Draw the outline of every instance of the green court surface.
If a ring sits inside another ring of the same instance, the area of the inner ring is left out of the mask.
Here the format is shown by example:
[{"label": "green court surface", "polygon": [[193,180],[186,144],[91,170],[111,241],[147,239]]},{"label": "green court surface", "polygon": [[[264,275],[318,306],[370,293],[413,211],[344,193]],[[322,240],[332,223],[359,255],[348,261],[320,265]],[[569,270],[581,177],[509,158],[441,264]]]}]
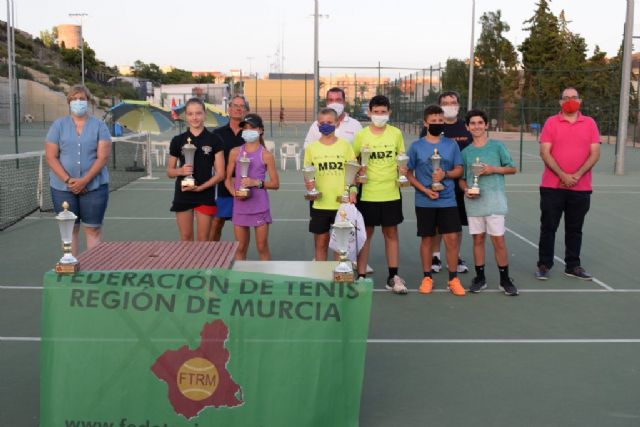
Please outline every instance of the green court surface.
[{"label": "green court surface", "polygon": [[[412,291],[406,296],[394,296],[384,289],[386,270],[383,240],[379,231],[375,233],[370,262],[375,286],[366,361],[360,420],[361,426],[640,426],[640,279],[638,275],[638,243],[640,239],[640,150],[627,148],[627,176],[612,176],[614,146],[602,145],[603,155],[595,170],[592,203],[584,229],[582,263],[597,279],[587,283],[563,275],[563,230],[559,229],[556,247],[557,261],[549,281],[539,282],[533,277],[537,255],[539,206],[538,184],[542,167],[532,135],[527,135],[523,153],[523,172],[506,179],[509,202],[507,244],[510,255],[510,271],[522,294],[510,298],[497,291],[497,270],[488,245],[487,267],[489,290],[457,298],[445,291],[447,270],[435,275],[436,291],[427,297],[416,292],[421,276],[412,189],[403,191],[404,223],[399,227],[401,247],[400,273]],[[61,257],[58,228],[51,213],[35,213],[0,233],[2,256],[0,267],[0,426],[38,426],[40,307],[42,276]],[[157,168],[158,180],[139,180],[111,194],[105,222],[105,240],[177,240],[175,219],[169,210],[174,184]],[[290,163],[281,175],[281,189],[270,194],[274,222],[270,231],[270,245],[274,260],[312,260],[313,252],[312,236],[308,233],[308,205],[303,199],[302,176]],[[304,126],[273,131],[277,143],[303,140]],[[517,135],[504,139],[517,163],[520,155]],[[462,256],[473,266],[470,237],[465,235],[462,245]],[[232,239],[232,228],[227,224],[222,238]],[[466,287],[473,275],[460,275]],[[257,258],[252,248],[250,258]]]}]

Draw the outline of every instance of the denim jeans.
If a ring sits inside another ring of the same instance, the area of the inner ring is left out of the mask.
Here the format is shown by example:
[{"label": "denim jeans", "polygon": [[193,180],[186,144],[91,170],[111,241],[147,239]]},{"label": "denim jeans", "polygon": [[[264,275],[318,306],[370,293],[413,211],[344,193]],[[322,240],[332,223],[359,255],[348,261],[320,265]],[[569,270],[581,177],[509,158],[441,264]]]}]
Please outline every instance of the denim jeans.
[{"label": "denim jeans", "polygon": [[540,208],[541,212],[540,223],[539,254],[538,265],[544,265],[550,269],[553,265],[554,256],[555,236],[562,216],[564,213],[565,233],[565,261],[567,270],[581,265],[580,254],[582,239],[582,230],[585,217],[590,207],[590,201],[591,191],[576,191],[561,189],[555,189],[540,187]]}]

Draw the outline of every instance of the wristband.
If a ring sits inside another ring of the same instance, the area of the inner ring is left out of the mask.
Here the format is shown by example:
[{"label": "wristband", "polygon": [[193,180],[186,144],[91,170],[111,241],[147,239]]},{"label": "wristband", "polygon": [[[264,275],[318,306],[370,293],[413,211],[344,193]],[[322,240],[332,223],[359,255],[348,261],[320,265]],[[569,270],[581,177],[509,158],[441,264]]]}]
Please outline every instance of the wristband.
[{"label": "wristband", "polygon": [[263,189],[264,187],[264,181],[260,180],[259,179],[258,185],[258,189]]},{"label": "wristband", "polygon": [[71,178],[70,176],[63,182],[66,184],[68,184]]},{"label": "wristband", "polygon": [[350,193],[354,193],[356,194],[358,193],[358,189],[357,186],[353,185],[349,187],[349,191]]}]

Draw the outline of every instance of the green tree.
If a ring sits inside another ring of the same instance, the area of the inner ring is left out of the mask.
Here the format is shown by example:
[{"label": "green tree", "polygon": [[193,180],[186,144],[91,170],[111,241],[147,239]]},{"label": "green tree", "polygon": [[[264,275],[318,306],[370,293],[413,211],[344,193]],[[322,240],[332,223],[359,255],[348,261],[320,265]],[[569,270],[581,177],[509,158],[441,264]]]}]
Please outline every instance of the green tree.
[{"label": "green tree", "polygon": [[[537,8],[533,16],[523,23],[529,25],[523,29],[529,32],[528,36],[519,47],[522,57],[522,62],[524,73],[524,81],[522,92],[528,114],[527,121],[534,120],[540,122],[548,112],[541,112],[541,108],[545,106],[549,109],[552,102],[558,99],[558,94],[562,85],[558,80],[556,73],[558,66],[558,60],[563,53],[564,45],[557,17],[551,13],[547,0],[538,0]],[[537,114],[529,114],[532,107]]]},{"label": "green tree", "polygon": [[568,86],[573,86],[577,88],[583,88],[590,77],[584,72],[587,64],[586,59],[587,46],[584,38],[577,34],[570,31],[568,25],[571,21],[567,21],[564,10],[562,10],[559,16],[559,28],[561,37],[563,42],[561,54],[558,59],[558,78],[561,88]]},{"label": "green tree", "polygon": [[162,79],[162,73],[158,65],[153,63],[147,64],[139,60],[135,60],[133,68],[133,76],[150,80],[155,83],[160,83]]},{"label": "green tree", "polygon": [[462,60],[454,58],[449,58],[446,62],[446,67],[441,76],[442,82],[442,87],[444,91],[453,90],[459,93],[462,100],[468,99],[468,90],[469,68],[467,63]]},{"label": "green tree", "polygon": [[52,48],[58,44],[58,32],[57,27],[54,27],[50,30],[40,31],[40,39],[45,47]]},{"label": "green tree", "polygon": [[477,66],[474,76],[474,104],[486,110],[492,118],[501,119],[504,103],[513,101],[518,83],[517,54],[513,45],[503,34],[510,31],[510,26],[502,20],[501,10],[495,12],[485,12],[480,19],[482,30],[475,51],[475,62]]}]

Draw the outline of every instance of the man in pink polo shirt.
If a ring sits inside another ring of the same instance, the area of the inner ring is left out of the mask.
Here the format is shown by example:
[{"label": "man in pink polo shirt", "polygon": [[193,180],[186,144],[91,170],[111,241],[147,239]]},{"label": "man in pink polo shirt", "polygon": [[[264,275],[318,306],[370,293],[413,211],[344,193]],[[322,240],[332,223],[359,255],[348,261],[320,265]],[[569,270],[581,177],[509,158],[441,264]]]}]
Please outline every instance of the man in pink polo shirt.
[{"label": "man in pink polo shirt", "polygon": [[581,100],[576,88],[568,87],[563,90],[560,102],[561,110],[558,114],[548,118],[544,125],[540,138],[540,155],[545,165],[540,187],[541,224],[540,228],[538,269],[535,275],[539,280],[548,280],[549,272],[553,265],[554,255],[555,234],[563,214],[565,225],[565,275],[584,280],[592,280],[592,275],[586,272],[580,262],[580,253],[584,220],[590,206],[590,202],[592,174],[591,170],[600,157],[600,135],[595,121],[590,117],[582,115],[579,111]]}]

